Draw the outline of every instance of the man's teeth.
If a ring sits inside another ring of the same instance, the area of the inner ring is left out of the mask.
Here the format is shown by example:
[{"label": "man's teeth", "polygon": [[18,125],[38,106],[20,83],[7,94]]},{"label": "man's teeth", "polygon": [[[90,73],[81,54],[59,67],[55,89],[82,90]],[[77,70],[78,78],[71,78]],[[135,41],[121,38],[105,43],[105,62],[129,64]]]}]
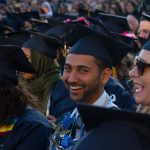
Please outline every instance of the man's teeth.
[{"label": "man's teeth", "polygon": [[142,87],[140,85],[136,85],[135,90],[135,92],[137,92],[141,91]]},{"label": "man's teeth", "polygon": [[82,88],[82,86],[71,86],[70,88],[73,90],[77,90]]}]

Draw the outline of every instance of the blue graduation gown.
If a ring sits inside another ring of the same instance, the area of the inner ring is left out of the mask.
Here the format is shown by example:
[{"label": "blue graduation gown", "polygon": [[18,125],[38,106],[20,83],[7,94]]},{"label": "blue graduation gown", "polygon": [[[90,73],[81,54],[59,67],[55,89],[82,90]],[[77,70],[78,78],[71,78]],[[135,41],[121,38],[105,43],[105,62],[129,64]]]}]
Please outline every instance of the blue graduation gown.
[{"label": "blue graduation gown", "polygon": [[76,106],[76,104],[74,102],[70,97],[68,89],[64,86],[64,84],[62,80],[59,80],[56,84],[53,90],[50,100],[51,101],[50,106],[49,113],[57,118],[61,117],[64,114],[69,111],[72,111]]},{"label": "blue graduation gown", "polygon": [[137,104],[136,103],[134,97],[131,95],[130,94],[119,82],[119,81],[115,79],[112,76],[108,81],[106,85],[105,84],[105,89],[106,91],[109,95],[114,94],[116,97],[116,101],[113,103],[116,104],[119,108],[124,109],[131,111],[135,111],[136,109]]},{"label": "blue graduation gown", "polygon": [[24,113],[24,114],[19,117],[19,119],[15,125],[13,129],[8,135],[4,136],[0,136],[0,150],[48,150],[49,148],[49,143],[50,143],[49,139],[51,132],[49,121],[38,111],[34,109],[27,109]]}]

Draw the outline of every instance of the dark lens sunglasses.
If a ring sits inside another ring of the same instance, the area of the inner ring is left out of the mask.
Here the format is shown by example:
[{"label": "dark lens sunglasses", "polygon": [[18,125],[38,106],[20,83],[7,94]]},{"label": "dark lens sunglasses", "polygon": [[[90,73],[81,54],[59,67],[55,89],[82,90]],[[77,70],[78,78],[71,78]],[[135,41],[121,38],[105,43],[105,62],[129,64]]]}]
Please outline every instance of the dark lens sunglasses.
[{"label": "dark lens sunglasses", "polygon": [[150,64],[143,62],[141,59],[137,58],[136,61],[137,71],[139,76],[142,76],[144,72],[144,70],[148,67],[150,67]]}]

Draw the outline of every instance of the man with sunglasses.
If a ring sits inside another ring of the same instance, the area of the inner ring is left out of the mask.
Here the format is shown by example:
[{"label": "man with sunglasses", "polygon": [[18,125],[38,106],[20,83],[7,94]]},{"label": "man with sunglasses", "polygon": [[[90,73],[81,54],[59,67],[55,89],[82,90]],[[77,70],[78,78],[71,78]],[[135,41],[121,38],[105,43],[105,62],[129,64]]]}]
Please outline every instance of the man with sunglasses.
[{"label": "man with sunglasses", "polygon": [[139,54],[135,59],[134,66],[132,70],[129,73],[130,76],[133,80],[135,90],[134,93],[136,101],[138,104],[142,104],[144,106],[150,106],[150,41],[148,41],[143,47]]}]

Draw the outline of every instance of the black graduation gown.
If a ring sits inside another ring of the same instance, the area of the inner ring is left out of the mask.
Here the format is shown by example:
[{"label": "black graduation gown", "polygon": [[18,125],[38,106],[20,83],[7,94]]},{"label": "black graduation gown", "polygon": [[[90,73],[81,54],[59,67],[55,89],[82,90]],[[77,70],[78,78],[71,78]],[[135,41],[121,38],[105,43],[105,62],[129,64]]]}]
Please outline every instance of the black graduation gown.
[{"label": "black graduation gown", "polygon": [[34,109],[27,109],[24,113],[24,114],[20,116],[12,131],[6,136],[0,136],[0,150],[48,150],[50,141],[49,142],[50,133],[51,133],[49,121],[38,111]]},{"label": "black graduation gown", "polygon": [[115,121],[113,120],[102,123],[98,128],[93,129],[78,143],[73,150],[117,150],[149,150],[150,142],[149,143],[150,135],[149,137],[150,130],[149,128],[144,126],[144,125],[136,123],[129,121]]}]

